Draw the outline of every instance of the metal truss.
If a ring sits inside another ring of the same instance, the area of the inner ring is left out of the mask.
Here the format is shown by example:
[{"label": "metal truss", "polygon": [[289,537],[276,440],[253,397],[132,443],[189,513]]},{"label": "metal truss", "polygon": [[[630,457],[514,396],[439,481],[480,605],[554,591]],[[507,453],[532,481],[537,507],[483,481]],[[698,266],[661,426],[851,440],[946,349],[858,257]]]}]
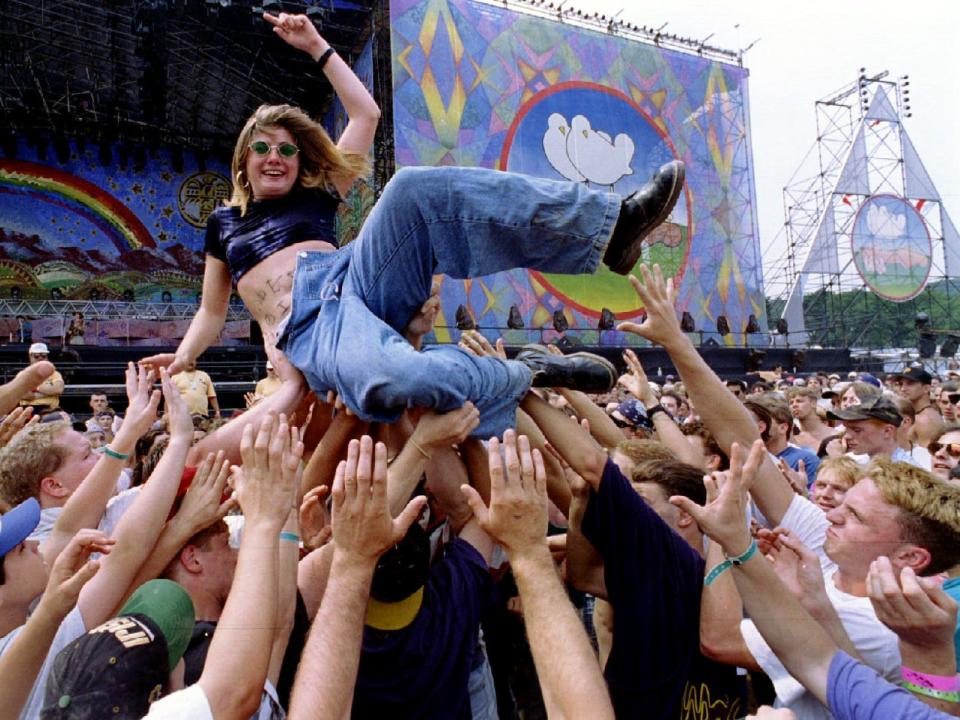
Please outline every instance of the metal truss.
[{"label": "metal truss", "polygon": [[[85,320],[129,319],[152,320],[193,319],[198,309],[198,305],[191,303],[158,303],[111,301],[65,300],[24,300],[0,299],[0,317],[23,317],[33,319],[45,317],[61,317],[68,318],[77,312],[83,313]],[[230,303],[227,313],[227,321],[248,320],[252,318],[242,304]]]}]

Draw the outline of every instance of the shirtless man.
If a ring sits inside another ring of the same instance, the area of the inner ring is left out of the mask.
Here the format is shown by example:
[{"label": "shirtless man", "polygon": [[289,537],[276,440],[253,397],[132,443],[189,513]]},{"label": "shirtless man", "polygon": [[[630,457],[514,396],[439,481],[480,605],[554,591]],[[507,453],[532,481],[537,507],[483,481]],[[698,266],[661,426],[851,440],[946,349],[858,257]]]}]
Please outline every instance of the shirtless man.
[{"label": "shirtless man", "polygon": [[821,420],[817,413],[817,392],[808,387],[796,386],[786,391],[792,416],[798,421],[801,431],[794,435],[793,441],[800,446],[808,448],[814,452],[818,451],[822,440],[834,434],[834,430]]},{"label": "shirtless man", "polygon": [[930,395],[932,376],[919,362],[914,362],[892,376],[899,395],[912,403],[916,414],[916,419],[913,430],[911,440],[920,446],[924,447],[937,438],[940,433],[943,423],[940,413],[932,401]]}]

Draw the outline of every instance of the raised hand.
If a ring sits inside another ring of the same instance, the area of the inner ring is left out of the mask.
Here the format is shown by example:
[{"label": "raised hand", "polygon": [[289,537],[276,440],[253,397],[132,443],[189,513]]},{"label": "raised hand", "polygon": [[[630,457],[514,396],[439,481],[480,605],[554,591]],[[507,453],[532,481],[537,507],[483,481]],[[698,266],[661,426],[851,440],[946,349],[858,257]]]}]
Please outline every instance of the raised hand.
[{"label": "raised hand", "polygon": [[808,497],[806,468],[803,460],[799,461],[797,470],[793,470],[786,462],[783,458],[779,458],[778,467],[794,491],[803,497]]},{"label": "raised hand", "polygon": [[303,451],[303,446],[295,429],[290,428],[284,415],[277,417],[269,412],[262,421],[255,436],[252,423],[244,428],[240,448],[244,471],[236,475],[237,497],[247,522],[253,522],[276,527],[277,531],[282,527],[294,502],[299,466]]},{"label": "raised hand", "polygon": [[447,447],[464,441],[479,424],[479,412],[469,400],[461,408],[442,414],[430,411],[422,412],[411,439],[423,448],[434,448]]},{"label": "raised hand", "polygon": [[263,16],[266,21],[272,25],[275,33],[288,44],[295,48],[306,52],[316,59],[326,50],[329,46],[306,15],[295,15],[280,12],[277,16],[265,12]]},{"label": "raised hand", "polygon": [[639,400],[647,407],[655,405],[655,399],[647,377],[641,363],[633,350],[628,349],[622,354],[628,369],[628,374],[620,376],[618,383]]},{"label": "raised hand", "polygon": [[458,342],[459,347],[476,356],[484,356],[497,357],[501,359],[506,359],[506,353],[502,338],[497,338],[495,346],[491,345],[488,339],[479,332],[475,330],[463,331],[459,344]]},{"label": "raised hand", "polygon": [[[157,419],[157,412],[162,392],[153,389],[156,373],[152,370],[147,370],[146,366],[129,363],[125,372],[125,381],[128,403],[123,422],[112,444],[118,452],[129,454],[133,449],[137,440],[145,434]],[[173,388],[178,398],[180,393]]]},{"label": "raised hand", "polygon": [[190,486],[185,494],[175,517],[178,522],[183,522],[192,530],[191,535],[208,527],[225,516],[236,504],[236,497],[232,494],[224,501],[223,497],[231,469],[231,464],[220,450],[216,455],[210,452],[199,467]]},{"label": "raised hand", "polygon": [[730,467],[728,471],[714,473],[703,478],[707,492],[707,502],[703,507],[683,496],[670,497],[670,502],[691,515],[704,533],[722,546],[728,555],[741,555],[751,543],[750,533],[746,525],[747,488],[754,478],[766,451],[762,441],[758,440],[751,446],[749,456],[741,445],[733,443],[730,455]]},{"label": "raised hand", "polygon": [[324,501],[329,492],[329,488],[325,485],[320,485],[307,492],[304,496],[299,509],[299,518],[301,534],[304,548],[311,551],[327,543],[332,537],[332,527],[330,517]]},{"label": "raised hand", "polygon": [[[173,383],[170,373],[165,369],[161,368],[160,372],[161,384],[164,401],[164,411],[168,429],[171,439],[175,436],[185,437],[192,436],[194,430],[191,416],[179,391]],[[121,428],[126,426],[126,420]],[[154,414],[156,409],[154,405]]]},{"label": "raised hand", "polygon": [[390,514],[387,501],[387,452],[384,443],[374,443],[369,436],[365,435],[359,440],[350,440],[346,460],[340,462],[336,471],[332,493],[333,501],[333,535],[336,551],[364,564],[375,565],[380,555],[402,538],[425,506],[426,498],[422,496],[412,499],[394,521]]},{"label": "raised hand", "polygon": [[640,268],[641,279],[631,275],[630,281],[643,304],[647,318],[640,324],[629,322],[620,323],[616,328],[621,331],[637,334],[657,344],[666,346],[672,341],[684,337],[675,309],[675,290],[672,278],[665,280],[660,265],[654,265],[652,270],[644,263]]},{"label": "raised hand", "polygon": [[172,376],[184,370],[189,361],[187,357],[173,353],[162,353],[140,359],[138,364],[148,370],[152,370],[156,375],[161,368],[166,368]]},{"label": "raised hand", "polygon": [[39,421],[39,416],[32,416],[33,411],[33,407],[17,407],[5,416],[0,425],[0,448],[5,447],[16,434],[26,426],[34,424]]},{"label": "raised hand", "polygon": [[514,430],[507,430],[503,437],[504,459],[500,455],[501,442],[491,437],[488,450],[491,484],[489,509],[473,486],[464,484],[461,488],[480,526],[495,540],[505,547],[513,560],[515,556],[546,548],[547,511],[546,475],[542,456],[538,450],[531,451],[528,438],[522,435],[518,438]]},{"label": "raised hand", "polygon": [[80,591],[99,569],[99,561],[88,559],[92,553],[109,554],[116,542],[98,529],[82,529],[77,532],[58,556],[51,569],[47,584],[41,602],[59,616],[66,616],[76,604]]},{"label": "raised hand", "polygon": [[831,602],[827,596],[819,558],[790,530],[785,528],[777,528],[775,540],[767,555],[777,575],[799,602],[810,612]]},{"label": "raised hand", "polygon": [[867,590],[878,619],[899,636],[901,640],[919,648],[937,649],[951,644],[957,620],[957,603],[942,589],[934,578],[917,576],[911,567],[904,567],[898,575],[888,557],[881,556],[872,562],[867,578]]}]

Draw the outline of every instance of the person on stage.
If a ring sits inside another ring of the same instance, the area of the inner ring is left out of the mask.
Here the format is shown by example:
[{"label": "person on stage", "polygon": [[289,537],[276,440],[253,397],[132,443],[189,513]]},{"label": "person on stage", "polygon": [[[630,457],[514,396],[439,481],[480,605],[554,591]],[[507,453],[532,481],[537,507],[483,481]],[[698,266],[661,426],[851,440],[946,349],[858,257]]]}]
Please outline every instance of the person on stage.
[{"label": "person on stage", "polygon": [[368,172],[367,154],[373,141],[380,110],[364,86],[304,15],[263,15],[282,39],[316,59],[345,107],[350,120],[336,144],[300,109],[287,105],[259,107],[242,129],[232,157],[232,198],[209,217],[205,244],[206,262],[201,307],[175,354],[154,355],[142,362],[178,372],[215,341],[224,323],[232,283],[262,329],[267,353],[286,387],[251,411],[282,408],[285,401],[295,405],[304,380],[319,394],[334,390],[353,413],[368,421],[394,422],[407,407],[426,407],[443,413],[472,400],[482,414],[476,437],[499,435],[513,424],[517,404],[532,385],[577,386],[587,391],[604,392],[616,383],[616,370],[605,359],[584,353],[560,358],[532,348],[519,355],[519,361],[470,355],[451,344],[416,348],[408,336],[428,333],[437,307],[430,311],[432,277],[437,273],[463,279],[520,267],[570,274],[594,272],[602,261],[617,273],[628,274],[640,257],[645,236],[667,218],[683,189],[684,165],[676,160],[663,166],[646,186],[627,198],[575,184],[480,168],[404,168],[389,181],[354,242],[337,249],[333,222],[338,204],[355,180]]}]

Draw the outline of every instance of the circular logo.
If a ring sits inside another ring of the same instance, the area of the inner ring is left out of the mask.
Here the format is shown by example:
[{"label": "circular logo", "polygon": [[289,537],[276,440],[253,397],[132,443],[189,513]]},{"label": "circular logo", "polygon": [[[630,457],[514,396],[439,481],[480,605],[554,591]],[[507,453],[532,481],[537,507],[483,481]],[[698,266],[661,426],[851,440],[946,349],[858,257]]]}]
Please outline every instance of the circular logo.
[{"label": "circular logo", "polygon": [[196,173],[186,178],[181,185],[178,194],[178,204],[180,212],[186,221],[196,227],[204,227],[209,215],[221,202],[229,197],[231,189],[229,181],[223,175],[209,171]]},{"label": "circular logo", "polygon": [[851,239],[851,250],[856,267],[866,285],[880,297],[895,302],[901,302],[911,299],[920,293],[926,284],[932,266],[932,242],[924,219],[909,201],[895,195],[877,195],[869,198],[861,205],[854,221]]},{"label": "circular logo", "polygon": [[[592,189],[618,193],[622,198],[643,187],[661,165],[678,157],[665,131],[627,96],[613,89],[592,83],[575,81],[555,85],[533,96],[521,107],[508,132],[500,158],[500,168],[536,176],[582,183]],[[613,273],[603,264],[593,275],[561,275],[529,271],[534,279],[565,304],[597,318],[605,307],[622,318],[633,316],[641,309],[638,297],[627,278]],[[667,219],[646,238],[641,262],[660,263],[666,276],[682,277],[690,246],[690,197],[686,192]]]}]

